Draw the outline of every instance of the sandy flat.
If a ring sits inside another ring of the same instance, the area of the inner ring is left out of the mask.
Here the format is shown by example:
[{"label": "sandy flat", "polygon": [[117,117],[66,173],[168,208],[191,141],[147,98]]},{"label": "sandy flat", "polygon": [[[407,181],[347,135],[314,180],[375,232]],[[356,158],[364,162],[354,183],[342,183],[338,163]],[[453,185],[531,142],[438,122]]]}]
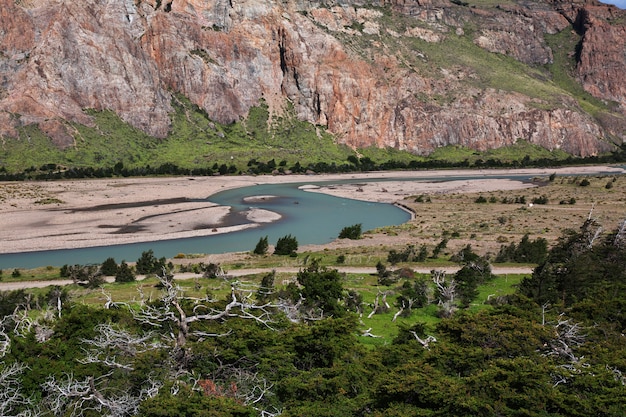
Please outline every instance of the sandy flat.
[{"label": "sandy flat", "polygon": [[[547,176],[555,172],[560,175],[566,174],[623,173],[623,169],[597,166],[548,169],[505,170],[451,170],[319,175],[194,177],[132,178],[38,182],[0,182],[0,253],[84,247],[150,241],[224,233],[278,220],[279,214],[267,210],[253,209],[246,213],[247,221],[240,224],[225,224],[230,208],[211,203],[209,196],[223,190],[259,184],[295,182],[348,181],[344,184],[304,187],[313,192],[322,192],[342,197],[392,203],[411,195],[438,193],[455,193],[518,189],[533,186],[524,182],[489,178],[490,175],[516,174]],[[485,174],[482,179],[441,182],[432,178]],[[251,201],[270,198],[273,196],[251,196]],[[412,180],[375,181],[382,179],[404,178]]]}]

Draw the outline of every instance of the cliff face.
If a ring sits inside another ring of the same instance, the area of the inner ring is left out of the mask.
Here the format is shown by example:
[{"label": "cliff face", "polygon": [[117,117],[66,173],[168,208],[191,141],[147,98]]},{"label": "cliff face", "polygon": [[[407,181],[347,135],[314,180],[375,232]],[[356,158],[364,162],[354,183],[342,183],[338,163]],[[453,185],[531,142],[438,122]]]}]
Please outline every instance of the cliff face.
[{"label": "cliff face", "polygon": [[[76,137],[69,122],[91,125],[86,109],[112,110],[128,123],[156,137],[165,137],[169,132],[172,94],[179,92],[204,109],[213,120],[227,124],[244,116],[264,98],[273,113],[279,113],[286,99],[293,103],[299,118],[326,127],[342,142],[354,147],[387,146],[427,155],[439,146],[458,144],[481,150],[503,146],[522,138],[550,149],[559,148],[576,155],[590,155],[612,148],[609,139],[620,144],[626,137],[626,87],[622,81],[626,70],[626,12],[594,2],[537,2],[518,1],[511,5],[480,9],[442,0],[399,0],[326,2],[295,0],[272,2],[257,0],[0,0],[0,135],[10,141],[21,125],[36,123],[60,147],[72,146]],[[551,84],[544,66],[553,62],[554,53],[544,37],[574,29],[581,42],[571,53],[574,75],[588,93],[607,103],[592,115],[582,110],[577,98]],[[505,74],[526,67],[525,75]]]}]

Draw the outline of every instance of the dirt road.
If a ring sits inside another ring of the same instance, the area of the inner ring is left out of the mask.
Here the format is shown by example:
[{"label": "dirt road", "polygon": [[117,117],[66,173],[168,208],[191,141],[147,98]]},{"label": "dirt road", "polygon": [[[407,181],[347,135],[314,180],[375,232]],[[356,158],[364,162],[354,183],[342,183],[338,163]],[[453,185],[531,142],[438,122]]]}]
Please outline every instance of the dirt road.
[{"label": "dirt road", "polygon": [[[62,279],[64,280],[38,281],[0,282],[0,291],[9,291],[21,289],[36,288],[43,288],[49,286],[58,285],[62,286],[72,284],[72,280]],[[227,275],[231,277],[239,277],[256,274],[262,274],[274,270],[278,273],[297,273],[300,268],[292,267],[278,267],[276,268],[243,269],[227,271]],[[519,274],[532,274],[532,268],[528,267],[504,267],[492,266],[492,272],[496,275]],[[371,267],[340,267],[336,268],[339,272],[354,274],[377,274],[376,268]],[[418,267],[412,269],[418,273],[428,273],[434,269],[443,270],[447,273],[455,273],[460,267],[455,266],[453,267],[437,268],[429,267]],[[201,275],[193,273],[180,273],[175,275],[175,278],[180,280],[201,277]],[[114,282],[114,277],[107,277],[107,282]],[[146,278],[139,275],[138,280]]]}]

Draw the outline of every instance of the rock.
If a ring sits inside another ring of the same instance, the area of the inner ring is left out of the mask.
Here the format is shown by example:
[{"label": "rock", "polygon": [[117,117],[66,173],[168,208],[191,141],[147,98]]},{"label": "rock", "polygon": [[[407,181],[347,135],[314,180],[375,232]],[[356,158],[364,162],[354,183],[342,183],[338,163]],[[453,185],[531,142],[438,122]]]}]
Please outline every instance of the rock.
[{"label": "rock", "polygon": [[[111,110],[128,123],[159,139],[169,134],[172,94],[182,94],[204,109],[213,121],[228,124],[247,116],[249,109],[264,99],[272,112],[280,111],[286,100],[292,103],[299,119],[324,126],[350,147],[391,147],[426,155],[442,145],[462,145],[481,150],[509,145],[522,138],[550,149],[562,149],[577,155],[591,155],[611,149],[606,137],[619,142],[625,139],[626,100],[624,43],[625,31],[623,11],[592,1],[550,0],[480,8],[438,0],[389,0],[385,2],[398,19],[411,23],[398,30],[384,27],[384,14],[365,0],[316,2],[304,0],[269,2],[261,0],[180,0],[165,2],[138,0],[102,1],[22,0],[0,0],[0,137],[15,137],[19,125],[36,124],[61,148],[74,146],[74,131],[67,122],[94,125],[86,109]],[[615,103],[613,110],[601,113],[595,119],[585,113],[573,99],[564,98],[559,105],[547,104],[518,93],[479,86],[476,74],[459,64],[442,65],[434,73],[408,61],[429,64],[430,57],[419,48],[419,42],[443,44],[454,37],[471,36],[474,43],[487,51],[505,55],[529,65],[548,65],[554,57],[543,36],[567,29],[571,23],[583,35],[576,72],[585,90],[597,98]],[[390,39],[403,40],[409,38],[418,43],[411,49],[394,48]],[[469,20],[478,30],[467,31]]]}]

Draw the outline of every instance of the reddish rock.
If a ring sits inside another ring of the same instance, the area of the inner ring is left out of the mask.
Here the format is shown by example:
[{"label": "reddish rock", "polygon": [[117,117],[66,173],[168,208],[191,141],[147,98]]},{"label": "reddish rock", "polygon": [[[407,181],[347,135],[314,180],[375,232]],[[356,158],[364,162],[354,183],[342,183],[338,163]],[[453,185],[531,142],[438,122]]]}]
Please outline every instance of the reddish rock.
[{"label": "reddish rock", "polygon": [[[361,0],[346,8],[330,1],[328,7],[316,8],[315,3],[297,0],[273,3],[262,0],[180,0],[164,2],[133,0],[30,1],[0,0],[0,137],[15,137],[17,126],[35,123],[60,147],[74,146],[70,123],[93,124],[85,109],[112,110],[128,123],[158,138],[169,134],[172,94],[184,94],[216,121],[227,124],[246,116],[250,108],[264,99],[273,111],[280,111],[286,99],[292,103],[299,118],[326,127],[342,142],[354,147],[379,146],[426,154],[441,146],[456,144],[482,150],[511,144],[522,138],[550,149],[559,148],[578,155],[589,155],[610,149],[606,136],[623,141],[626,94],[624,90],[624,26],[608,23],[625,14],[618,9],[594,2],[549,0],[481,9],[454,4],[446,0],[387,0],[383,1],[415,26],[389,33],[377,21],[377,14]],[[427,42],[442,42],[452,36],[463,36],[469,18],[478,29],[472,35],[476,45],[532,65],[550,63],[553,53],[544,41],[545,33],[555,33],[575,22],[583,35],[577,72],[586,90],[598,98],[615,102],[615,111],[590,118],[571,99],[552,109],[518,93],[473,87],[471,70],[455,65],[430,73],[408,64],[403,54],[413,54],[419,59],[429,59],[418,49],[397,51],[381,36],[408,37]],[[354,48],[350,42],[368,44],[362,49]]]}]

